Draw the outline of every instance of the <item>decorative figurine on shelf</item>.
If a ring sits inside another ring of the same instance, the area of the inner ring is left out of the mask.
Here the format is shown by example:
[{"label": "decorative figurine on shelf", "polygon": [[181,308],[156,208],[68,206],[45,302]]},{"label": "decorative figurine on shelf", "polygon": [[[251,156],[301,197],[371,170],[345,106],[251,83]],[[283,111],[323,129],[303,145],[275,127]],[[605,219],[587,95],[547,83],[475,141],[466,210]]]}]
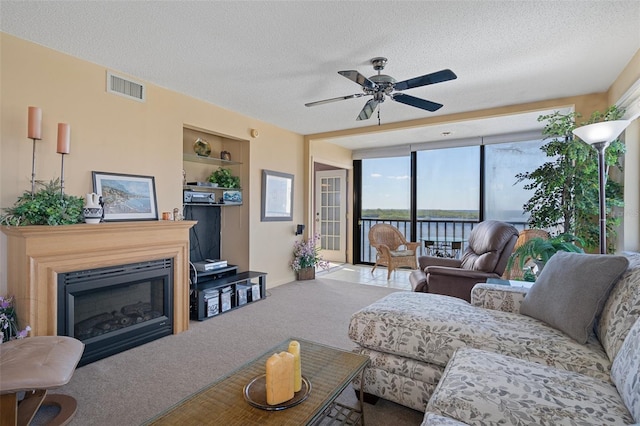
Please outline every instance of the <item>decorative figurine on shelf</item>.
[{"label": "decorative figurine on shelf", "polygon": [[220,154],[220,158],[223,160],[227,161],[231,161],[231,156],[230,152],[226,151],[222,151]]},{"label": "decorative figurine on shelf", "polygon": [[195,142],[193,147],[194,151],[198,156],[203,157],[207,157],[210,155],[211,151],[211,147],[209,143],[205,140],[200,138],[197,138]]}]

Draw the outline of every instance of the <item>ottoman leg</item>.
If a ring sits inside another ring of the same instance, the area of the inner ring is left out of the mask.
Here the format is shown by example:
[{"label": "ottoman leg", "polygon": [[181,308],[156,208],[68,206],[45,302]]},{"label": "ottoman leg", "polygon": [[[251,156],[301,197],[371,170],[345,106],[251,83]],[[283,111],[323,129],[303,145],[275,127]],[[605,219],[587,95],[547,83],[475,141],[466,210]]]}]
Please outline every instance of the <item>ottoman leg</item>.
[{"label": "ottoman leg", "polygon": [[46,396],[47,390],[35,390],[31,392],[26,392],[25,396],[18,404],[17,421],[17,425],[28,425],[32,420]]},{"label": "ottoman leg", "polygon": [[[378,402],[379,398],[378,396],[365,392],[363,394],[363,400],[364,402],[369,404],[374,405]],[[362,391],[354,389],[357,398],[359,399],[360,397],[360,392]]]},{"label": "ottoman leg", "polygon": [[77,411],[77,401],[71,396],[59,394],[48,394],[42,405],[56,406],[60,410],[56,417],[53,418],[46,426],[62,426],[68,424]]},{"label": "ottoman leg", "polygon": [[72,396],[57,394],[47,394],[47,390],[37,390],[32,392],[27,392],[21,401],[17,401],[17,393],[7,394],[3,394],[0,402],[0,406],[2,414],[0,418],[0,425],[5,426],[5,425],[18,426],[29,425],[35,416],[39,408],[43,406],[52,406],[57,407],[59,411],[57,415],[47,423],[47,426],[62,426],[68,424],[77,411],[77,402]]},{"label": "ottoman leg", "polygon": [[17,424],[17,415],[18,399],[16,393],[9,393],[0,395],[0,426],[13,426]]}]

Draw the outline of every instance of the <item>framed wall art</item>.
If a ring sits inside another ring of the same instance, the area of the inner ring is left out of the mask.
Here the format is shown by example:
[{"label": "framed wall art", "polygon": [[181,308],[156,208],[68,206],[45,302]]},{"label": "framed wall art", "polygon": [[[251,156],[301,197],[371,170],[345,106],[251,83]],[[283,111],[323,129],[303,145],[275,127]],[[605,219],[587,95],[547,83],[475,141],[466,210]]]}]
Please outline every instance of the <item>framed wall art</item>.
[{"label": "framed wall art", "polygon": [[94,192],[102,196],[104,204],[104,221],[125,221],[158,220],[157,204],[155,186],[155,180],[153,176],[144,176],[92,171]]},{"label": "framed wall art", "polygon": [[290,174],[267,170],[263,170],[262,177],[261,221],[293,221],[293,192],[294,176]]}]

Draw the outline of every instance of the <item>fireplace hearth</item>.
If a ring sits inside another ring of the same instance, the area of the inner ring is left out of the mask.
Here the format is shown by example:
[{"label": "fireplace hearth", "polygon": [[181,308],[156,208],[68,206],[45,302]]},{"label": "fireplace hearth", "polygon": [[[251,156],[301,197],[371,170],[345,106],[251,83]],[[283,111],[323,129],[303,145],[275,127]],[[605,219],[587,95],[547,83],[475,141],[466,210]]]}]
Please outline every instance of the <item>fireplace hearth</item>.
[{"label": "fireplace hearth", "polygon": [[63,273],[58,274],[58,334],[74,337],[85,343],[85,350],[79,365],[87,364],[167,335],[172,334],[173,324],[173,258],[168,258],[131,264]]}]

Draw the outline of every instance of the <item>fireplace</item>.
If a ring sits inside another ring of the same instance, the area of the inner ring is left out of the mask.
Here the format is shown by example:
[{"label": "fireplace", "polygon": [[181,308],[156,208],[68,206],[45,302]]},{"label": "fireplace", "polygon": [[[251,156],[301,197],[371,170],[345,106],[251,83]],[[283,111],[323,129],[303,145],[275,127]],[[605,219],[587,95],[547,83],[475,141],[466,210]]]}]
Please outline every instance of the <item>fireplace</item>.
[{"label": "fireplace", "polygon": [[58,291],[57,334],[74,337],[85,343],[85,349],[79,365],[87,364],[173,333],[173,258],[167,258],[130,264],[62,273],[58,274]]}]

